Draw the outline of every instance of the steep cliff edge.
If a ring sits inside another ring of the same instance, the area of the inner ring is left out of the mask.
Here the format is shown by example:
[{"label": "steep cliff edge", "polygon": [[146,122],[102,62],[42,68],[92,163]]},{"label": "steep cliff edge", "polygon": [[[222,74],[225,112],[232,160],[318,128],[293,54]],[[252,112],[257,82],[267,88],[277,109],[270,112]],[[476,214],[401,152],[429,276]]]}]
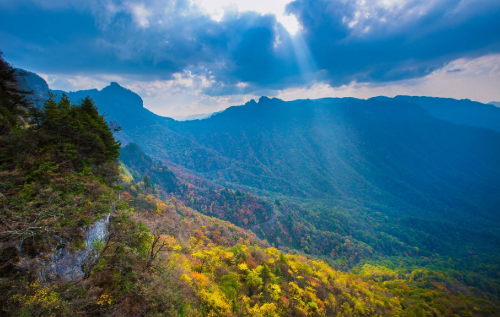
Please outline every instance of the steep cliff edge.
[{"label": "steep cliff edge", "polygon": [[85,276],[95,264],[107,242],[109,237],[109,223],[111,214],[107,214],[106,216],[94,222],[88,227],[84,229],[84,236],[82,247],[78,250],[72,250],[69,246],[65,246],[56,250],[42,266],[39,271],[40,280],[45,281],[52,281],[56,280],[68,282],[73,281],[77,281],[85,277]]},{"label": "steep cliff edge", "polygon": [[[119,174],[117,161],[120,144],[114,139],[112,131],[90,98],[86,98],[78,105],[72,105],[68,97],[62,96],[58,102],[48,95],[41,108],[34,107],[38,97],[48,90],[46,83],[32,75],[20,76],[19,72],[0,58],[0,247],[0,277],[8,278],[37,276],[42,280],[72,281],[81,279],[95,262],[109,234],[110,215],[117,207],[118,189],[115,184]],[[37,90],[32,94],[25,94],[27,84]]]}]

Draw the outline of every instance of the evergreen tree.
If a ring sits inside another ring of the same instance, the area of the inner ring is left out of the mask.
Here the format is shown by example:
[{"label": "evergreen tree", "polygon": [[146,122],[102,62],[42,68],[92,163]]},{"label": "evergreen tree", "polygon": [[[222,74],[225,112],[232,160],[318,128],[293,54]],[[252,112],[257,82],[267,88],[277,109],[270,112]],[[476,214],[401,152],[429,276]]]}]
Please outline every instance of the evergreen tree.
[{"label": "evergreen tree", "polygon": [[152,186],[149,176],[146,175],[144,178],[144,185],[146,189],[151,189],[152,187]]}]

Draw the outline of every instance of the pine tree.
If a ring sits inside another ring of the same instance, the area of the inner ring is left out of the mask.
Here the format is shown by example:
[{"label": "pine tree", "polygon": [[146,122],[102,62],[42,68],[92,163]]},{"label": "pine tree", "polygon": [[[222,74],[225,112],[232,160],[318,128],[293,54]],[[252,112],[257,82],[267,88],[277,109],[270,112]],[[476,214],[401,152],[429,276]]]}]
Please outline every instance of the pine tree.
[{"label": "pine tree", "polygon": [[152,186],[149,176],[146,175],[144,178],[144,185],[146,189],[151,189],[152,187]]}]

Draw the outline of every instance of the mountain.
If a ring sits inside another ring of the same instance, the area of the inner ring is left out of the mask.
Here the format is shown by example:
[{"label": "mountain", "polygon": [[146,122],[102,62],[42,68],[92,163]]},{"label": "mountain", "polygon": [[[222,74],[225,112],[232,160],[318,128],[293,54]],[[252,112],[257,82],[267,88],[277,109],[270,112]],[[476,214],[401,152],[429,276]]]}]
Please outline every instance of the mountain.
[{"label": "mountain", "polygon": [[[233,244],[231,237],[243,235],[234,228],[200,222],[203,226],[196,226],[197,220],[192,218],[196,213],[180,205],[182,198],[177,195],[167,200],[168,208],[162,203],[150,204],[151,194],[147,190],[149,181],[141,182],[145,175],[151,175],[151,183],[155,183],[161,187],[161,174],[171,175],[166,166],[161,166],[141,151],[137,144],[128,144],[122,151],[121,159],[134,176],[129,183],[123,185],[122,199],[130,201],[139,214],[151,218],[157,213],[156,223],[173,228],[180,225],[185,236],[186,232],[196,233],[189,240],[193,259],[201,259],[203,272],[215,272],[215,274],[205,273],[203,285],[207,286],[217,293],[217,284],[229,298],[234,291],[226,292],[229,276],[253,266],[265,282],[267,266],[272,270],[271,280],[279,281],[284,302],[288,303],[288,298],[300,290],[301,285],[315,285],[306,287],[309,291],[319,289],[318,297],[323,299],[325,293],[336,292],[336,302],[345,302],[345,298],[352,296],[351,287],[359,290],[355,298],[373,311],[372,299],[396,295],[389,303],[404,306],[402,316],[425,316],[425,312],[438,315],[451,311],[465,313],[476,310],[469,315],[494,316],[497,308],[498,280],[497,264],[491,264],[485,259],[478,260],[481,264],[456,259],[420,256],[407,254],[403,257],[392,257],[381,260],[368,260],[352,268],[348,282],[344,284],[345,274],[337,270],[333,279],[341,289],[332,290],[331,285],[324,284],[323,274],[330,272],[330,268],[321,261],[306,262],[307,257],[301,255],[284,257],[280,255],[269,261],[262,262],[268,256],[275,254],[276,248],[262,249],[241,241],[229,250],[222,247]],[[326,312],[327,316],[334,315],[347,316],[351,313],[347,304],[342,304],[343,308],[330,309],[328,305],[323,308],[298,310],[305,316],[314,316],[315,311]],[[344,258],[349,246],[357,253],[365,252],[362,245],[347,241],[337,241],[341,247],[335,257]],[[246,255],[247,259],[236,266],[226,257],[236,254],[242,254],[242,250],[252,250]],[[395,316],[394,305],[386,306],[378,314],[382,316]],[[297,229],[306,233],[302,238],[311,239],[307,232],[304,219],[298,219]],[[210,197],[209,206],[216,204],[227,192],[222,191]],[[264,222],[278,229],[283,226],[274,216]],[[230,208],[241,207],[240,201],[231,201],[227,200],[223,203]],[[183,254],[180,247],[169,254],[176,261]],[[261,296],[251,298],[267,302],[266,296],[267,292],[263,286]],[[210,309],[216,309],[223,312],[229,309],[211,302]],[[288,282],[294,289],[288,294],[287,280],[296,279],[299,288],[295,288],[295,282]],[[207,241],[208,250],[199,251],[200,241]],[[372,281],[377,281],[382,287],[373,293]],[[282,211],[285,201],[275,201],[277,208]],[[296,311],[297,307],[284,304],[284,308]],[[257,241],[254,237],[253,244],[265,245],[266,241]],[[241,289],[236,280],[231,282],[235,289]],[[148,203],[156,213],[146,212]],[[324,239],[337,240],[337,236],[329,236]],[[233,304],[242,307],[239,301],[233,300]],[[217,259],[217,254],[226,258],[222,261]],[[401,304],[395,303],[395,298],[401,298]],[[364,316],[363,310],[359,310],[357,315]],[[176,290],[183,285],[170,286]],[[248,276],[244,285],[250,285]],[[365,227],[365,235],[371,234]],[[284,315],[293,315],[289,310]],[[280,235],[284,239],[292,236]],[[205,211],[198,206],[195,210]],[[386,241],[386,248],[392,246]],[[250,289],[250,294],[254,294],[255,290]],[[182,264],[190,261],[190,256]],[[290,265],[282,267],[282,262]],[[224,315],[233,316],[226,311]],[[201,270],[198,265],[194,270]],[[304,302],[300,307],[307,307]],[[387,294],[386,287],[391,291]],[[189,191],[194,189],[189,186]],[[244,195],[237,192],[238,196]]]},{"label": "mountain", "polygon": [[431,115],[439,119],[449,121],[457,124],[488,128],[500,132],[500,112],[498,108],[490,104],[484,104],[466,99],[462,100],[458,100],[447,98],[419,97],[401,96],[396,96],[395,99],[417,104],[425,110]]},{"label": "mountain", "polygon": [[[476,208],[472,202],[463,201],[461,197],[478,197],[484,194],[494,196],[492,190],[497,183],[498,170],[495,159],[499,157],[499,135],[489,130],[462,127],[435,119],[416,105],[396,100],[375,98],[367,101],[351,99],[329,99],[286,102],[275,99],[262,98],[259,102],[231,108],[211,118],[200,121],[186,122],[171,122],[165,126],[155,126],[149,131],[133,131],[145,149],[156,156],[202,174],[207,178],[219,182],[235,183],[261,190],[293,196],[369,201],[378,195],[384,196],[384,200],[396,198],[391,204],[428,210],[430,202],[425,200],[447,201],[448,207],[457,207],[472,210]],[[190,141],[180,144],[163,137],[177,133]],[[452,202],[447,195],[453,193],[458,200]],[[493,210],[496,203],[495,199],[488,208]],[[479,148],[477,144],[480,139],[484,145]],[[443,195],[435,195],[436,191],[440,191]],[[205,160],[197,159],[201,154]],[[406,200],[414,203],[405,205]]]},{"label": "mountain", "polygon": [[[169,121],[174,121],[172,119],[159,116],[144,108],[142,99],[134,92],[121,86],[114,81],[110,85],[100,90],[95,89],[71,92],[66,93],[72,102],[75,103],[89,95],[94,101],[98,107],[99,111],[104,115],[107,120],[111,121],[115,121],[126,131],[133,128],[142,128],[157,124],[162,124]],[[62,95],[63,91],[53,90],[58,96]]]},{"label": "mountain", "polygon": [[[399,96],[395,98],[378,97],[367,100],[348,98],[332,98],[286,102],[264,97],[213,115],[206,119],[181,122],[158,116],[145,109],[139,96],[113,82],[102,90],[77,91],[68,93],[73,103],[89,94],[105,117],[123,127],[120,138],[127,143],[134,142],[149,155],[166,166],[182,180],[198,188],[212,188],[203,195],[218,196],[213,190],[222,187],[248,192],[270,202],[280,201],[270,220],[259,223],[260,216],[253,218],[251,228],[262,237],[280,245],[304,250],[320,255],[341,254],[354,263],[373,254],[403,254],[418,248],[421,253],[464,254],[474,251],[496,249],[500,246],[498,205],[500,200],[496,190],[500,184],[500,136],[498,132],[500,109],[468,100]],[[245,226],[244,217],[230,214],[226,207],[221,207],[216,215]],[[347,241],[355,245],[337,252],[338,244]],[[207,210],[207,201],[190,205]],[[192,199],[182,194],[187,204]],[[265,218],[268,212],[262,210],[261,215]]]},{"label": "mountain", "polygon": [[[49,91],[55,93],[59,98],[63,93],[67,93],[72,103],[78,103],[82,98],[89,96],[94,100],[100,112],[104,114],[111,120],[128,129],[136,127],[138,124],[148,126],[172,121],[172,119],[157,115],[144,108],[142,98],[131,90],[124,88],[114,81],[100,91],[96,89],[84,90],[67,92],[59,90],[51,90],[45,80],[36,74],[22,69],[16,69],[17,77],[22,89],[35,92],[29,99],[34,101],[36,107],[41,108]],[[488,105],[466,99],[462,100],[447,98],[407,96],[396,96],[394,99],[416,104],[428,112],[433,117],[458,124],[488,128],[500,132],[500,115],[498,109],[489,105],[499,105],[500,102],[492,102]],[[183,117],[179,117],[179,121],[188,121],[205,119],[216,115],[221,112],[191,115]]]},{"label": "mountain", "polygon": [[489,104],[493,105],[497,107],[500,107],[500,102],[490,102]]},{"label": "mountain", "polygon": [[[243,106],[231,108],[204,121],[172,122],[146,130],[138,128],[128,132],[147,153],[168,164],[176,166],[223,186],[249,191],[262,196],[309,204],[309,209],[303,206],[283,207],[278,222],[284,226],[283,233],[291,234],[298,223],[306,224],[311,231],[309,243],[300,242],[302,235],[291,237],[293,247],[329,254],[335,248],[334,244],[325,244],[324,237],[335,232],[350,232],[355,243],[367,244],[372,249],[388,253],[388,248],[381,247],[372,235],[386,234],[400,242],[399,252],[415,247],[432,252],[437,251],[444,254],[467,251],[457,241],[473,246],[476,250],[499,246],[500,215],[498,211],[500,200],[496,190],[500,184],[500,134],[490,129],[455,124],[432,116],[418,105],[397,98],[301,100],[290,102],[262,97],[258,102],[252,101]],[[264,230],[261,234],[276,242],[279,234]],[[300,214],[301,220],[291,221],[287,216]],[[309,212],[310,205],[317,209],[317,219]],[[384,225],[379,217],[387,217],[392,226]],[[363,232],[368,226],[373,233],[363,236]],[[347,217],[340,210],[351,210]],[[332,221],[325,221],[323,217],[330,217]],[[349,235],[342,233],[343,240]]]},{"label": "mountain", "polygon": [[46,81],[42,78],[36,74],[22,69],[16,69],[16,78],[18,82],[21,89],[25,91],[31,91],[34,93],[27,96],[27,100],[33,103],[34,107],[40,108],[42,107],[47,97],[47,93],[49,92],[49,87]]},{"label": "mountain", "polygon": [[205,119],[215,114],[213,113],[205,113],[201,114],[197,114],[185,116],[178,116],[174,118],[178,121],[183,121],[198,120]]},{"label": "mountain", "polygon": [[104,115],[107,120],[115,122],[126,130],[134,128],[139,128],[172,121],[172,119],[159,116],[144,108],[142,98],[132,91],[121,86],[115,82],[111,82],[110,85],[101,90],[93,89],[67,92],[60,90],[51,90],[44,79],[34,73],[26,71],[21,69],[17,69],[17,78],[20,83],[21,88],[28,91],[32,90],[35,93],[27,99],[33,101],[35,107],[41,108],[47,97],[49,91],[56,95],[55,101],[59,101],[63,93],[67,95],[73,104],[77,104],[87,96],[91,97],[98,107],[100,113]]},{"label": "mountain", "polygon": [[[499,238],[496,188],[498,183],[499,134],[492,129],[438,119],[415,103],[390,98],[301,100],[289,102],[264,97],[201,120],[182,122],[156,116],[143,108],[140,97],[114,83],[105,89],[70,93],[72,99],[94,96],[74,105],[68,98],[49,99],[42,109],[35,110],[23,99],[11,67],[0,58],[0,295],[0,316],[15,316],[373,316],[495,316],[500,309]],[[117,129],[106,121],[117,121],[132,142],[121,148],[112,135]],[[111,113],[104,119],[98,111]]]}]

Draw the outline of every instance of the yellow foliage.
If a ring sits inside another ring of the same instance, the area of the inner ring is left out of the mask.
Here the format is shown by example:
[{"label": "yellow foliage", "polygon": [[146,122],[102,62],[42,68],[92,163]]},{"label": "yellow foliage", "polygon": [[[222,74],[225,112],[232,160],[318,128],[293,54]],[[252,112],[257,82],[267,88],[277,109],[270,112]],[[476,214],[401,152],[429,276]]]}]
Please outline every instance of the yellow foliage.
[{"label": "yellow foliage", "polygon": [[192,236],[190,236],[189,239],[189,243],[193,245],[196,245],[198,243],[198,239],[196,237]]},{"label": "yellow foliage", "polygon": [[273,303],[266,303],[261,306],[260,307],[257,303],[252,309],[251,307],[248,311],[250,316],[255,317],[279,317],[277,305]]},{"label": "yellow foliage", "polygon": [[107,294],[102,294],[97,301],[96,304],[102,306],[107,305],[111,305],[112,303],[112,296]]},{"label": "yellow foliage", "polygon": [[382,266],[376,266],[368,264],[364,264],[362,268],[360,274],[363,277],[375,280],[379,282],[383,281],[392,280],[397,278],[397,274],[392,270],[386,267]]},{"label": "yellow foliage", "polygon": [[238,269],[243,272],[248,272],[249,270],[248,265],[245,263],[241,263],[238,265]]},{"label": "yellow foliage", "polygon": [[182,249],[181,245],[179,244],[173,236],[167,235],[161,235],[161,237],[167,248],[172,251],[178,251]]},{"label": "yellow foliage", "polygon": [[248,248],[244,243],[242,246],[241,244],[241,249],[242,253],[247,253],[248,252]]},{"label": "yellow foliage", "polygon": [[230,316],[231,314],[231,306],[229,302],[225,296],[220,292],[216,290],[212,292],[208,292],[208,291],[204,289],[199,292],[200,299],[207,310],[207,317]]},{"label": "yellow foliage", "polygon": [[267,291],[272,299],[275,301],[279,300],[281,297],[281,289],[279,285],[277,284],[269,284],[267,287]]},{"label": "yellow foliage", "polygon": [[302,298],[301,298],[304,291],[296,284],[293,282],[289,282],[290,290],[289,289],[291,299],[292,299],[301,305],[303,305]]},{"label": "yellow foliage", "polygon": [[42,286],[39,280],[34,281],[36,282],[29,283],[24,286],[25,294],[17,294],[12,296],[12,299],[17,302],[26,310],[33,312],[37,312],[37,315],[50,314],[50,316],[61,308],[62,299],[58,293],[54,291],[54,287]]},{"label": "yellow foliage", "polygon": [[156,203],[156,213],[160,214],[161,213],[166,211],[168,207],[167,205],[160,200],[157,200]]},{"label": "yellow foliage", "polygon": [[202,250],[201,251],[197,251],[191,254],[193,257],[194,258],[201,260],[206,260],[207,258],[207,252]]},{"label": "yellow foliage", "polygon": [[189,242],[193,247],[198,248],[202,247],[204,243],[202,239],[198,239],[195,237],[190,235]]},{"label": "yellow foliage", "polygon": [[229,260],[233,258],[234,257],[234,253],[232,252],[221,250],[219,254],[220,257],[225,260]]},{"label": "yellow foliage", "polygon": [[192,285],[192,281],[193,279],[186,274],[182,274],[180,277],[180,279],[186,282],[187,284]]}]

